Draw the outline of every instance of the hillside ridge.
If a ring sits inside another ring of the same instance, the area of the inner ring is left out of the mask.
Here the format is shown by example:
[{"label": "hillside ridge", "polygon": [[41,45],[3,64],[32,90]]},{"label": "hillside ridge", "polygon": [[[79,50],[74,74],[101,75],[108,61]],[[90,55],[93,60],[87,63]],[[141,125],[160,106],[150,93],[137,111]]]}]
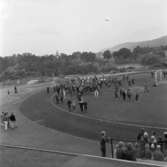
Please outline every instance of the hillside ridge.
[{"label": "hillside ridge", "polygon": [[99,52],[104,52],[106,50],[110,50],[112,52],[117,51],[122,48],[127,48],[131,50],[133,50],[136,46],[145,47],[156,47],[163,46],[167,45],[167,35],[163,36],[161,36],[161,37],[149,40],[132,42],[125,42],[114,46],[110,48],[106,48]]}]

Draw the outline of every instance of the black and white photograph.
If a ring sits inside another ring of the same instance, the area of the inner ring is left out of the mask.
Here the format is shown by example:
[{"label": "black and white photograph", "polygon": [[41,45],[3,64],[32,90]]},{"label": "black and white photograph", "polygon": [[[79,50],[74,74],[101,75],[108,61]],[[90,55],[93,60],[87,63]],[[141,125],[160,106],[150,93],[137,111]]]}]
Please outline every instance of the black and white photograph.
[{"label": "black and white photograph", "polygon": [[167,0],[0,0],[0,167],[167,167]]}]

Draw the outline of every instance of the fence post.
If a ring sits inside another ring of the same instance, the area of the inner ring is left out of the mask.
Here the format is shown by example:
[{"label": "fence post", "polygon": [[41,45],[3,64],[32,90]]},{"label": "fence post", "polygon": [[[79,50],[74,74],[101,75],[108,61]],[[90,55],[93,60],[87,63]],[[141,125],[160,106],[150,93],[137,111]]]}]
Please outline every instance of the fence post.
[{"label": "fence post", "polygon": [[114,158],[114,151],[113,144],[113,140],[114,139],[110,138],[111,151],[112,158]]}]

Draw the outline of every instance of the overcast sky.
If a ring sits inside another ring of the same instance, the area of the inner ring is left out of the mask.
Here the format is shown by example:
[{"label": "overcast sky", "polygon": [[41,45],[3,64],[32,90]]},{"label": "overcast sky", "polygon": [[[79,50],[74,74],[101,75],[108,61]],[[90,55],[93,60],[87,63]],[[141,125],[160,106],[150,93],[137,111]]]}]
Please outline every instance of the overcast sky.
[{"label": "overcast sky", "polygon": [[39,55],[54,53],[58,50],[60,52],[71,53],[74,51],[92,51],[96,52],[102,49],[113,46],[117,44],[129,41],[138,41],[156,38],[167,34],[167,0],[0,0],[0,56],[8,56],[14,53],[32,52]]}]

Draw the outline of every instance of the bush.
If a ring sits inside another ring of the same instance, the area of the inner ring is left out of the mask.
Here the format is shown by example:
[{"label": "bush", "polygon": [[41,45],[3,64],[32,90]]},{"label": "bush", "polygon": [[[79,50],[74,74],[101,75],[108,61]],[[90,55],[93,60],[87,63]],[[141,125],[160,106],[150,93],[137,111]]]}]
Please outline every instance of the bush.
[{"label": "bush", "polygon": [[156,65],[154,64],[158,65],[156,64],[161,64],[162,60],[161,62],[161,57],[159,55],[149,54],[147,55],[146,55],[142,58],[141,63],[144,65]]}]

